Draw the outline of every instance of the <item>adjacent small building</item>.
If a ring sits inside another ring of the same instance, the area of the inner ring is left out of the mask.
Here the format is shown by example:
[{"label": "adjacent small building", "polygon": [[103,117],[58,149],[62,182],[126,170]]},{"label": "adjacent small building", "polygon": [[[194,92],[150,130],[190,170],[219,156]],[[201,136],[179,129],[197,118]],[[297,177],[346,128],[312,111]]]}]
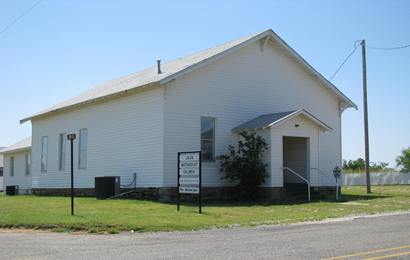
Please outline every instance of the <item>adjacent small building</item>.
[{"label": "adjacent small building", "polygon": [[29,137],[1,150],[0,153],[3,157],[4,164],[3,175],[3,188],[5,191],[7,186],[15,186],[16,194],[27,194],[31,193],[32,184],[31,163],[31,137]]},{"label": "adjacent small building", "polygon": [[[70,180],[70,160],[67,134],[76,133],[77,138],[74,142],[75,187],[79,190],[92,195],[94,187],[94,178],[98,176],[120,176],[122,186],[133,182],[133,173],[137,173],[136,187],[143,193],[147,192],[153,199],[170,197],[176,192],[177,180],[177,152],[202,150],[202,182],[205,195],[218,197],[233,186],[221,178],[217,156],[228,152],[228,146],[237,144],[240,130],[255,131],[265,138],[270,147],[264,157],[268,166],[269,177],[260,189],[269,197],[279,198],[294,184],[306,185],[306,181],[317,190],[334,190],[335,184],[331,169],[341,165],[342,147],[341,119],[343,111],[348,108],[356,108],[355,104],[335,86],[320,74],[276,34],[271,30],[262,32],[229,42],[165,63],[158,61],[157,66],[109,81],[24,119],[20,122],[32,121],[32,163],[28,164],[30,153],[29,140],[25,140],[24,149],[10,150],[5,153],[7,184],[13,184],[17,178],[24,177],[27,182],[17,183],[22,188],[32,187],[35,194],[61,194],[68,191]],[[17,166],[21,160],[23,168],[10,168],[13,160]]]}]

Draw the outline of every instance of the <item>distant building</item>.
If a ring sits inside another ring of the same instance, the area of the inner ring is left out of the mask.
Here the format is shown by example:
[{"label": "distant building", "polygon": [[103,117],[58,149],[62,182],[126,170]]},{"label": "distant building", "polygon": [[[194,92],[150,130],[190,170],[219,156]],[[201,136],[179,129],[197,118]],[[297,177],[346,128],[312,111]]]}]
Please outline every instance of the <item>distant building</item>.
[{"label": "distant building", "polygon": [[266,139],[269,147],[264,157],[268,166],[269,177],[260,189],[267,196],[280,199],[293,184],[305,185],[306,180],[317,190],[335,190],[335,182],[331,170],[336,166],[341,166],[341,116],[344,110],[356,106],[353,102],[309,64],[276,34],[270,29],[162,64],[124,77],[112,80],[22,120],[20,122],[32,121],[32,192],[39,194],[60,194],[68,191],[70,180],[69,145],[66,134],[77,133],[77,138],[74,143],[75,186],[80,191],[93,193],[95,176],[120,176],[122,185],[132,181],[133,172],[137,172],[137,187],[143,195],[145,190],[155,198],[170,198],[176,193],[177,175],[177,152],[201,150],[203,157],[203,190],[206,196],[218,196],[231,188],[231,184],[221,178],[216,156],[226,153],[229,145],[235,145],[241,130],[255,131]]},{"label": "distant building", "polygon": [[0,151],[0,153],[3,157],[4,164],[3,175],[3,185],[4,189],[8,186],[16,186],[18,194],[26,194],[31,192],[32,181],[31,166],[31,136],[17,143],[5,148]]}]

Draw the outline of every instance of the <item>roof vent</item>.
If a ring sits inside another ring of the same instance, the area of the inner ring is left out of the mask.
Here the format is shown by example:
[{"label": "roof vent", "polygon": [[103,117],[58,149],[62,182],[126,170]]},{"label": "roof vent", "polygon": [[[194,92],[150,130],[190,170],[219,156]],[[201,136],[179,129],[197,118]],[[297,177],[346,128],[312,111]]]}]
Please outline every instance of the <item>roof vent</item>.
[{"label": "roof vent", "polygon": [[161,68],[161,59],[158,58],[157,61],[157,73],[160,74],[162,73]]}]

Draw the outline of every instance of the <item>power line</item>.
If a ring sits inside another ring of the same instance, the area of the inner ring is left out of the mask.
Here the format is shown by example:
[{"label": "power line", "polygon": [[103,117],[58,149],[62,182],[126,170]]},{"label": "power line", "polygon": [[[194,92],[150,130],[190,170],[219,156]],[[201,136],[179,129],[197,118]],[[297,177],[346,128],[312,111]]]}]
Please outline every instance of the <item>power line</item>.
[{"label": "power line", "polygon": [[406,45],[394,47],[387,48],[379,47],[370,46],[366,45],[367,48],[378,50],[393,50],[402,49],[410,47],[410,44],[409,44],[407,45]]},{"label": "power line", "polygon": [[16,23],[26,15],[38,5],[42,0],[37,0],[31,7],[27,9],[13,20],[1,30],[0,31],[0,35],[4,33],[5,32]]},{"label": "power line", "polygon": [[355,52],[357,49],[359,40],[358,42],[358,40],[354,42],[354,46],[353,50],[349,53],[345,59],[341,64],[330,78],[329,81],[333,81],[332,80],[341,69],[344,65]]},{"label": "power line", "polygon": [[[332,81],[333,79],[345,64],[355,52],[357,49],[359,40],[356,40],[354,44],[354,49],[349,53],[345,59],[341,64],[330,78],[329,81]],[[370,49],[381,50],[396,50],[400,49],[409,48],[410,46],[410,44],[401,46],[386,48],[382,47],[378,47],[366,45],[365,47]]]}]

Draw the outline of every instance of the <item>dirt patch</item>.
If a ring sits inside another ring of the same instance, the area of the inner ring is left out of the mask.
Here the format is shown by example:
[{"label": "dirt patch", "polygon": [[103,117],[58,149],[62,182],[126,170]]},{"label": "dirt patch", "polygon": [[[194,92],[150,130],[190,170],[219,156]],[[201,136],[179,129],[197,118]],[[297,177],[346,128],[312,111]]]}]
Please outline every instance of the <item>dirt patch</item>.
[{"label": "dirt patch", "polygon": [[370,204],[366,203],[358,202],[353,201],[351,202],[346,202],[340,203],[346,205],[352,205],[363,206],[367,206]]},{"label": "dirt patch", "polygon": [[[13,227],[15,228],[0,228],[0,234],[4,233],[9,234],[28,234],[51,233],[56,233],[55,231],[51,230],[34,229],[26,228],[17,228]],[[89,234],[88,232],[84,231],[69,231],[67,232],[60,232],[62,233],[66,233],[72,235],[80,235]]]}]

